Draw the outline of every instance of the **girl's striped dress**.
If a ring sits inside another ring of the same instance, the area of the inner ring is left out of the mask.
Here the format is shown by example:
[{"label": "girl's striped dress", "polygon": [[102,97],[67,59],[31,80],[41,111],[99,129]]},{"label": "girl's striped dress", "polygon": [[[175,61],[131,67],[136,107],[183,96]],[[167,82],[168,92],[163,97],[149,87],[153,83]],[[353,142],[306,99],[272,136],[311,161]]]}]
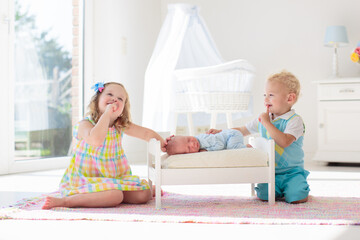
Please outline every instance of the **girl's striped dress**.
[{"label": "girl's striped dress", "polygon": [[[73,155],[69,166],[66,170],[60,184],[60,191],[63,196],[67,196],[82,193],[86,193],[97,192],[116,189],[124,191],[132,191],[149,189],[148,183],[144,180],[140,180],[139,177],[132,175],[132,173],[123,149],[121,143],[123,135],[123,129],[119,134],[114,127],[109,128],[108,132],[103,144],[98,147],[94,147],[88,144],[83,140],[78,140],[78,131],[79,123],[74,126],[73,135],[75,139],[75,144],[73,150]],[[96,125],[91,119],[87,118],[85,119]]]}]

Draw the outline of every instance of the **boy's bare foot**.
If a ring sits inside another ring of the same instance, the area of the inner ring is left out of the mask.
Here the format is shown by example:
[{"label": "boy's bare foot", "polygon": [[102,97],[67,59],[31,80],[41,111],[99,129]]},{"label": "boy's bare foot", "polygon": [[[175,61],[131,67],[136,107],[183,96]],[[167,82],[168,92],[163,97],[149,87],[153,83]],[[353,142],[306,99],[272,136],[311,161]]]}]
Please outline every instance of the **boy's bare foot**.
[{"label": "boy's bare foot", "polygon": [[253,146],[249,144],[246,144],[246,147],[249,148],[253,148]]},{"label": "boy's bare foot", "polygon": [[46,197],[44,205],[43,204],[42,209],[50,209],[56,207],[65,207],[65,199],[63,198],[48,197],[50,196]]}]

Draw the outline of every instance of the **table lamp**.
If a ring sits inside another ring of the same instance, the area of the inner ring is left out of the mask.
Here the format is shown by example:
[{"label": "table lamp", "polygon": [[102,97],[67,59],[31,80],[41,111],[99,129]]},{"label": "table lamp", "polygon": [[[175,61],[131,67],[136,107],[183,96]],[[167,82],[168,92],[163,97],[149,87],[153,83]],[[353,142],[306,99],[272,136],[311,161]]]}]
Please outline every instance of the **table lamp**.
[{"label": "table lamp", "polygon": [[326,31],[324,43],[325,46],[334,48],[333,61],[333,69],[332,73],[335,78],[339,76],[338,71],[338,65],[337,48],[346,46],[348,44],[348,40],[347,33],[345,26],[327,26]]}]

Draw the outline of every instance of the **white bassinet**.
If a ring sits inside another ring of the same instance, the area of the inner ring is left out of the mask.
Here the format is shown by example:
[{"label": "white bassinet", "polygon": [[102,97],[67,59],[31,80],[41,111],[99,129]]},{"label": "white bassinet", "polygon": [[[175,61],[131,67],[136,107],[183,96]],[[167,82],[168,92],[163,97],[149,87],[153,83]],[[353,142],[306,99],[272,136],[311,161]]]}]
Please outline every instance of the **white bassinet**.
[{"label": "white bassinet", "polygon": [[[236,60],[212,66],[196,68],[179,69],[174,71],[175,81],[175,110],[176,114],[181,113],[187,113],[188,119],[189,134],[194,135],[191,113],[198,112],[202,112],[211,113],[211,119],[210,128],[216,128],[216,117],[218,113],[226,113],[228,127],[232,128],[232,121],[231,114],[235,113],[248,111],[251,95],[253,76],[254,78],[254,67],[245,60]],[[174,119],[177,121],[177,114]]]}]

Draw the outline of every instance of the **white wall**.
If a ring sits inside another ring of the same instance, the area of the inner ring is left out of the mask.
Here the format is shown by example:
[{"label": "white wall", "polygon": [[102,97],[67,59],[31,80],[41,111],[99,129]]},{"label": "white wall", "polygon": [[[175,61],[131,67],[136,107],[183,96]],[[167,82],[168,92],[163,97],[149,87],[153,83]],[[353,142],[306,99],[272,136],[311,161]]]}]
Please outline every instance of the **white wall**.
[{"label": "white wall", "polygon": [[[306,133],[304,147],[307,159],[310,159],[317,146],[317,126],[316,91],[314,81],[330,77],[332,68],[332,49],[323,46],[326,25],[346,25],[350,44],[346,47],[339,49],[339,70],[341,76],[360,76],[360,65],[350,61],[350,54],[360,39],[360,16],[358,12],[360,5],[360,0],[315,0],[271,0],[184,0],[180,2],[196,4],[201,7],[200,13],[204,19],[224,59],[231,60],[241,58],[249,60],[257,69],[256,82],[254,92],[254,113],[259,113],[264,110],[263,103],[263,85],[267,76],[283,69],[293,72],[300,80],[302,84],[302,96],[294,108],[304,119],[306,126]],[[133,121],[141,125],[143,94],[143,82],[145,70],[155,44],[156,38],[166,13],[166,7],[168,3],[175,3],[180,1],[167,0],[94,0],[93,69],[93,79],[87,77],[86,81],[101,80],[117,80],[123,82],[129,91],[132,107]],[[145,144],[141,141],[128,138],[125,143],[125,151],[129,157],[134,156],[131,161],[145,160]],[[122,54],[121,42],[124,36],[127,40],[126,54]]]},{"label": "white wall", "polygon": [[[86,18],[85,23],[85,87],[86,97],[85,102],[87,105],[92,94],[90,87],[93,83],[100,81],[114,81],[123,83],[129,94],[131,106],[132,119],[135,124],[141,125],[142,121],[143,89],[144,74],[160,29],[161,23],[160,0],[87,0],[85,14]],[[125,136],[123,143],[124,148],[130,162],[145,162],[146,143],[137,139]]]},{"label": "white wall", "polygon": [[[254,93],[254,114],[264,111],[263,102],[263,86],[267,76],[283,69],[290,71],[298,77],[302,85],[302,96],[294,107],[303,118],[306,126],[306,133],[304,143],[304,149],[309,160],[317,146],[317,132],[316,85],[311,82],[331,76],[333,50],[323,46],[326,26],[331,25],[345,25],[348,32],[349,46],[338,49],[339,59],[339,71],[341,76],[360,76],[360,65],[353,63],[350,59],[350,55],[360,38],[360,16],[358,12],[360,5],[360,0],[346,0],[342,1],[336,0],[295,0],[291,1],[285,0],[199,0],[184,0],[180,2],[195,4],[200,7],[200,14],[204,19],[219,50],[225,60],[230,60],[241,58],[249,60],[257,69]],[[162,6],[163,10],[167,4],[179,2],[174,0],[162,0]]]}]

